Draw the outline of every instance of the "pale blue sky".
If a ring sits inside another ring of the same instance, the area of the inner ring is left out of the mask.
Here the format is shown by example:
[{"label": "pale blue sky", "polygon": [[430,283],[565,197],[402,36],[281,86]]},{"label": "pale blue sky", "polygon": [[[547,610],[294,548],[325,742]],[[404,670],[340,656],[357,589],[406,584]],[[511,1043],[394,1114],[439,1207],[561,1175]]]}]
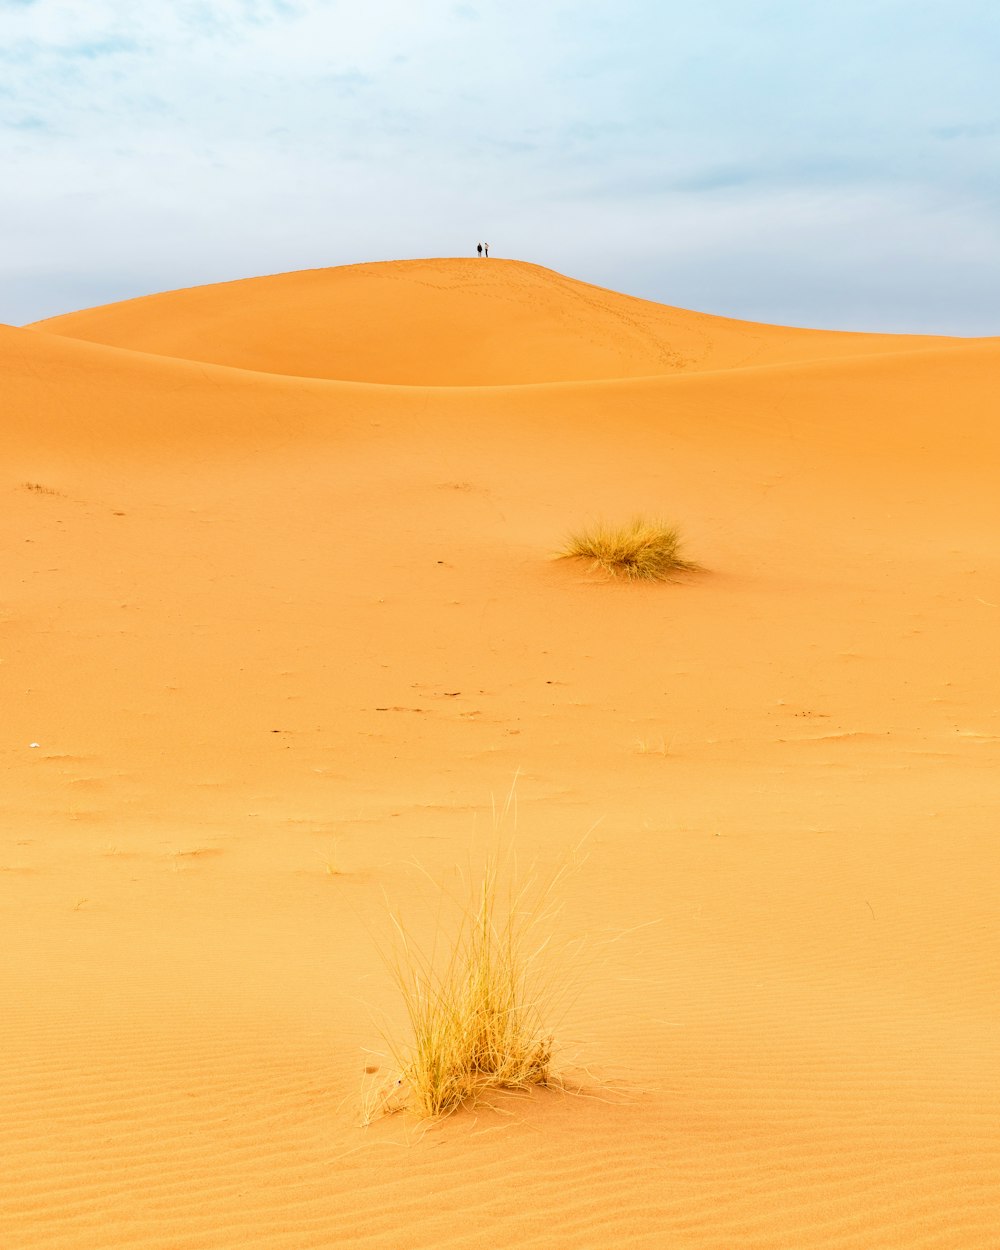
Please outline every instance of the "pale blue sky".
[{"label": "pale blue sky", "polygon": [[583,0],[365,0],[0,0],[0,320],[12,323],[154,291],[292,269],[410,256],[467,255],[486,237],[496,254],[539,262],[576,277],[668,303],[752,319],[831,327],[1000,335],[1000,8],[994,0]]}]

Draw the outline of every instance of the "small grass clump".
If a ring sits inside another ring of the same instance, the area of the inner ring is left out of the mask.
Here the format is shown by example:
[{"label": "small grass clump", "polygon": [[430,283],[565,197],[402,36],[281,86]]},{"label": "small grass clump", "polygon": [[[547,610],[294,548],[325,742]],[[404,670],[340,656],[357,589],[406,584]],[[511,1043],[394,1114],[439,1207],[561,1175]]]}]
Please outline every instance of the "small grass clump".
[{"label": "small grass clump", "polygon": [[631,580],[669,580],[672,573],[693,570],[698,566],[679,555],[680,539],[677,529],[661,521],[637,517],[627,524],[615,526],[600,522],[571,535],[559,556],[563,558],[582,558],[591,560],[593,567],[602,569],[610,575]]},{"label": "small grass clump", "polygon": [[431,948],[420,948],[394,915],[395,943],[386,960],[404,1002],[411,1037],[403,1044],[386,1037],[396,1071],[367,1101],[365,1122],[407,1108],[422,1117],[445,1117],[465,1105],[475,1105],[489,1090],[523,1090],[552,1083],[553,1039],[543,1026],[544,1009],[552,1010],[553,995],[547,993],[539,961],[550,941],[539,931],[552,914],[547,905],[548,889],[537,899],[533,880],[518,886],[512,866],[495,853],[488,858],[481,881],[458,906],[455,929],[443,927],[440,920]]},{"label": "small grass clump", "polygon": [[23,482],[22,488],[33,493],[54,496],[62,496],[63,492],[36,482]]}]

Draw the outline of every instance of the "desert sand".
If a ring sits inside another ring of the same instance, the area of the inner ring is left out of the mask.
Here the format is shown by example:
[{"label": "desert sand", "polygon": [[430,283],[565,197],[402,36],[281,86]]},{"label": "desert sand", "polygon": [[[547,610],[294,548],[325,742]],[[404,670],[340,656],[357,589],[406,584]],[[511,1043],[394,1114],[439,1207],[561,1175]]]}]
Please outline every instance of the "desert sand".
[{"label": "desert sand", "polygon": [[[749,324],[630,299],[521,262],[449,259],[310,271],[159,295],[1,330],[4,588],[0,620],[3,701],[1,1243],[15,1250],[304,1250],[308,1247],[682,1247],[686,1250],[993,1250],[1000,1242],[1000,932],[997,925],[1000,593],[997,387],[1000,341],[850,334]],[[548,871],[586,847],[562,886],[561,937],[582,942],[557,1040],[580,1091],[537,1090],[426,1125],[401,1115],[359,1127],[363,1068],[382,1064],[376,1019],[401,1027],[402,1013],[377,949],[389,905],[421,911],[420,894],[490,843],[490,803],[516,780],[518,855]],[[700,571],[666,584],[625,584],[553,556],[569,529],[644,512],[676,522]]]}]

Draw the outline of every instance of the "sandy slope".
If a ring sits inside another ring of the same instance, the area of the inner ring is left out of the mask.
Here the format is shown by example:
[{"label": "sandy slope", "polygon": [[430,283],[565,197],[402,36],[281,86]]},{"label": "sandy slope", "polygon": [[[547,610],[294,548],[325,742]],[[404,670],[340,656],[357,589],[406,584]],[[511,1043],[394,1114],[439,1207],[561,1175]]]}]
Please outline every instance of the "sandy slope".
[{"label": "sandy slope", "polygon": [[[310,273],[148,298],[23,329],[2,328],[4,601],[0,602],[0,674],[4,695],[0,950],[4,1246],[57,1248],[402,1247],[993,1248],[1000,1224],[996,972],[998,677],[997,343],[798,333],[659,308],[513,263],[437,261]],[[562,935],[588,938],[562,1037],[595,1097],[538,1096],[421,1131],[400,1117],[356,1128],[363,1048],[379,1046],[369,1010],[400,1015],[373,946],[389,895],[422,922],[420,865],[444,878],[488,839],[488,805],[520,769],[518,845],[551,866],[599,820],[567,889]],[[620,587],[547,557],[566,529],[593,515],[626,516],[640,508],[675,517],[706,572],[666,587]],[[375,387],[324,375],[440,384]]]},{"label": "sandy slope", "polygon": [[306,271],[170,292],[57,317],[37,323],[38,328],[90,341],[152,353],[290,375],[408,385],[483,386],[644,376],[883,352],[897,347],[960,342],[941,338],[826,332],[741,322],[647,302],[576,281],[539,266],[508,260],[405,261]]}]

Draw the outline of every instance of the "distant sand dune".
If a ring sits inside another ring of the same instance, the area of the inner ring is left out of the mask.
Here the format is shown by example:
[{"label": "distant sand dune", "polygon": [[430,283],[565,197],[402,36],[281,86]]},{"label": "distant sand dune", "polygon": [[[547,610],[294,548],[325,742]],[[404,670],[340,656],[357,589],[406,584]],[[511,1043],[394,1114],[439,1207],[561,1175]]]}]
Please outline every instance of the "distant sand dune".
[{"label": "distant sand dune", "polygon": [[[995,1250],[1000,1219],[997,1057],[1000,682],[996,663],[1000,341],[836,334],[741,323],[629,299],[531,266],[490,259],[355,266],[175,292],[0,331],[0,532],[2,536],[0,806],[0,1151],[4,1250],[302,1250],[306,1247],[761,1250]],[[417,863],[445,882],[490,837],[489,796],[505,793],[518,772],[520,856],[551,867],[591,828],[588,859],[565,882],[564,936],[586,936],[578,994],[556,1032],[589,1097],[542,1092],[426,1130],[401,1117],[358,1129],[362,1070],[382,1064],[373,1013],[403,1024],[375,944],[390,898],[427,937]],[[675,585],[618,585],[552,556],[570,529],[642,511],[676,523],[700,574]]]},{"label": "distant sand dune", "polygon": [[736,321],[656,304],[578,282],[536,265],[495,259],[403,261],[299,272],[171,292],[48,319],[34,327],[54,333],[157,354],[297,376],[410,385],[470,386],[630,377],[879,352],[905,345],[949,342],[943,339],[814,331]]}]

